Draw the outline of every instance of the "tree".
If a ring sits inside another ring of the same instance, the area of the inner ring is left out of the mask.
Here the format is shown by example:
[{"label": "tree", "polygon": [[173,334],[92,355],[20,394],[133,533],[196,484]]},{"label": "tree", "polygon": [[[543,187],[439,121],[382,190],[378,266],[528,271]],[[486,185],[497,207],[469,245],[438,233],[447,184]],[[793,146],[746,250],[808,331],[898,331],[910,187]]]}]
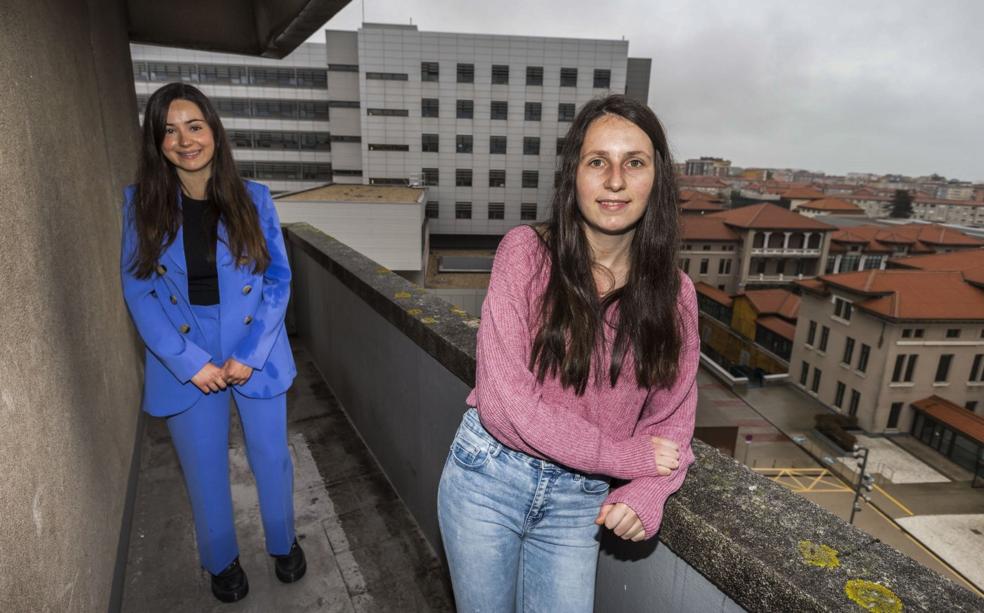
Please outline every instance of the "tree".
[{"label": "tree", "polygon": [[891,207],[890,217],[895,218],[910,218],[913,212],[912,203],[912,196],[909,191],[902,189],[896,189],[891,203]]}]

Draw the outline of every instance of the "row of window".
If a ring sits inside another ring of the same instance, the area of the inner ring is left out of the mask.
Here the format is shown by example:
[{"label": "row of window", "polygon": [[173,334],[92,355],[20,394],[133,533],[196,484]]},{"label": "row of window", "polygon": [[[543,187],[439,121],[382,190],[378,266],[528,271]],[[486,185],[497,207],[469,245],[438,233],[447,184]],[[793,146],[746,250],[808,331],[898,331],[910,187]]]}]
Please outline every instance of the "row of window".
[{"label": "row of window", "polygon": [[236,167],[241,177],[262,180],[297,180],[320,181],[331,181],[333,174],[331,164],[321,163],[266,162],[257,162],[236,160]]},{"label": "row of window", "polygon": [[[421,137],[421,151],[427,153],[440,153],[439,135],[432,133],[423,133]],[[523,155],[539,155],[541,150],[541,139],[537,137],[523,137]],[[489,154],[505,154],[507,146],[507,136],[490,136]],[[474,141],[471,135],[456,135],[456,153],[472,153]],[[565,143],[565,138],[557,138],[555,154],[560,155]],[[408,148],[399,150],[410,150]]]},{"label": "row of window", "polygon": [[[420,80],[424,82],[440,82],[440,62],[426,61],[421,63]],[[510,65],[492,64],[490,83],[494,85],[506,85],[510,83]],[[475,82],[475,68],[473,63],[456,63],[456,82],[467,84]],[[543,86],[544,68],[540,66],[527,66],[525,72],[525,85],[530,86]],[[611,84],[611,69],[594,69],[592,87],[598,89],[608,89]],[[576,87],[578,83],[578,68],[559,68],[560,87]],[[399,80],[407,80],[407,74],[397,72],[405,77]],[[367,80],[369,75],[374,73],[367,73]]]},{"label": "row of window", "polygon": [[[473,187],[473,174],[472,169],[455,169],[455,186],[460,187]],[[423,186],[439,186],[439,168],[422,168],[421,174]],[[506,170],[489,170],[488,181],[488,187],[506,187]],[[521,187],[526,188],[539,188],[539,171],[524,171],[522,173]]]},{"label": "row of window", "polygon": [[[862,373],[866,372],[867,367],[870,356],[871,347],[863,342],[858,353],[858,359],[855,369]],[[855,348],[856,343],[854,338],[850,337],[846,337],[841,362],[846,365],[851,366],[854,358]],[[824,325],[820,327],[819,343],[815,345],[818,351],[825,352],[827,349],[830,333],[830,328]],[[813,346],[817,340],[817,335],[818,325],[816,321],[810,320],[808,326],[806,345]]]},{"label": "row of window", "polygon": [[[329,108],[338,105],[333,101],[319,101],[214,97],[210,99],[217,113],[222,117],[230,117],[313,120],[329,120]],[[150,96],[140,95],[137,99],[139,113],[143,111]]]},{"label": "row of window", "polygon": [[[893,367],[891,382],[896,383],[911,383],[914,378],[914,372],[919,358],[919,354],[898,354]],[[954,354],[943,354],[939,357],[933,383],[944,383],[948,382],[951,368],[953,363]],[[984,383],[984,354],[975,354],[968,377],[968,383]]]},{"label": "row of window", "polygon": [[[717,274],[722,275],[731,274],[733,261],[729,259],[721,259],[718,263],[718,269]],[[702,258],[699,263],[699,275],[707,275],[709,267],[709,258]],[[679,261],[679,268],[685,273],[690,274],[690,258],[684,258]]]},{"label": "row of window", "polygon": [[[799,383],[805,388],[810,381],[810,389],[814,394],[818,394],[823,372],[820,368],[813,368],[812,382],[810,380],[810,366],[808,362],[802,361]],[[897,429],[903,406],[903,402],[892,402],[886,426],[887,429]],[[844,409],[844,402],[847,390],[846,384],[837,380],[832,404],[840,410]],[[849,415],[856,416],[860,407],[861,393],[852,387],[847,411]]]},{"label": "row of window", "polygon": [[[505,204],[501,202],[489,202],[487,209],[487,219],[492,220],[503,220],[505,217]],[[537,219],[537,203],[522,203],[520,207],[520,220],[525,221],[532,221]],[[455,202],[455,219],[472,219],[472,202]],[[439,201],[428,201],[425,206],[425,217],[431,219],[435,219],[439,218]]]},{"label": "row of window", "polygon": [[151,82],[185,82],[205,84],[251,85],[323,89],[327,87],[327,73],[325,69],[309,68],[224,65],[172,62],[135,61],[133,65],[133,76],[136,81]]},{"label": "row of window", "polygon": [[331,151],[331,141],[330,134],[326,132],[306,132],[243,130],[234,129],[226,131],[230,142],[234,148],[245,149],[259,149],[305,151]]},{"label": "row of window", "polygon": [[[925,337],[925,329],[921,328],[903,328],[901,334],[902,338],[916,338],[920,339]],[[946,339],[957,339],[961,337],[961,329],[957,328],[950,329],[946,329],[944,335]],[[984,329],[981,332],[981,338],[984,338]]]},{"label": "row of window", "polygon": [[[428,118],[440,118],[440,98],[421,98],[421,117]],[[474,119],[474,100],[458,99],[455,105],[455,118],[460,119]],[[490,101],[490,120],[504,120],[508,119],[509,106],[507,101]],[[524,121],[542,121],[542,102],[526,102],[524,106]],[[406,109],[396,109],[366,108],[368,116],[387,116],[408,117],[410,111]],[[574,103],[558,103],[558,121],[569,122],[573,121],[575,115],[576,107]],[[333,101],[333,106],[338,106],[337,101]]]}]

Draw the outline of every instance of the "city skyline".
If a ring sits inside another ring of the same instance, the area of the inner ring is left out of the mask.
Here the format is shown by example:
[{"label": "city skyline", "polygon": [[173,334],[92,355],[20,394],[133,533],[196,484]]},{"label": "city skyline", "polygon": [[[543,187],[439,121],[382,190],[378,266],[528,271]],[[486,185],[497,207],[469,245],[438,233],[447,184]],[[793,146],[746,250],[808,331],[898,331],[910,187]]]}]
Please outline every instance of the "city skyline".
[{"label": "city skyline", "polygon": [[[615,39],[628,39],[630,57],[653,57],[649,103],[666,125],[676,161],[709,155],[727,158],[744,167],[795,168],[831,174],[864,173],[922,176],[934,174],[982,183],[984,172],[974,154],[984,134],[984,111],[978,101],[984,97],[984,80],[979,76],[980,58],[984,56],[984,39],[974,36],[973,28],[984,16],[984,5],[955,0],[930,13],[914,2],[878,2],[857,7],[840,1],[818,6],[787,7],[784,3],[762,1],[738,7],[716,0],[693,7],[682,2],[621,2],[598,18],[558,20],[554,4],[502,2],[493,15],[483,5],[439,0],[429,2],[376,0],[349,4],[324,29],[358,29],[364,13],[366,22],[414,23],[423,31],[433,31]],[[567,4],[564,14],[590,16],[594,6],[578,0]],[[309,42],[324,42],[324,32],[317,32]],[[659,23],[671,24],[661,36]]]}]

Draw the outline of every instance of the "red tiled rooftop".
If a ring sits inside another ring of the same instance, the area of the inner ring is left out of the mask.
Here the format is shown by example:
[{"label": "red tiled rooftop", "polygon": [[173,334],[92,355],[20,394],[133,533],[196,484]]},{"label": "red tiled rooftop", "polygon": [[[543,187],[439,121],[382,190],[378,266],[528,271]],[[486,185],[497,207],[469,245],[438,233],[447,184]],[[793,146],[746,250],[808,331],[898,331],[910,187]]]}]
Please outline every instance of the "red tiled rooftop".
[{"label": "red tiled rooftop", "polygon": [[839,198],[830,198],[823,198],[807,203],[802,204],[799,208],[807,210],[815,210],[829,213],[852,214],[863,214],[865,211],[856,205]]},{"label": "red tiled rooftop", "polygon": [[984,249],[971,250],[897,258],[893,258],[890,262],[904,268],[934,271],[967,271],[979,268],[984,268]]},{"label": "red tiled rooftop", "polygon": [[705,218],[712,218],[719,219],[732,226],[751,229],[802,230],[821,231],[836,230],[836,227],[798,214],[773,204],[767,203],[763,203],[741,207],[703,216]]},{"label": "red tiled rooftop", "polygon": [[711,214],[700,216],[681,216],[680,220],[681,228],[681,236],[683,240],[703,240],[736,242],[740,240],[739,236],[721,220],[713,218],[716,214]]},{"label": "red tiled rooftop", "polygon": [[727,293],[701,281],[700,281],[695,284],[696,292],[726,307],[731,307],[733,302],[732,298]]},{"label": "red tiled rooftop", "polygon": [[729,187],[729,184],[717,177],[709,176],[681,176],[677,178],[678,185],[685,186],[710,187],[723,189]]},{"label": "red tiled rooftop", "polygon": [[776,314],[788,319],[796,319],[801,300],[799,296],[785,289],[775,289],[748,290],[736,297],[745,296],[760,315]]},{"label": "red tiled rooftop", "polygon": [[[820,281],[829,287],[838,288],[860,294],[867,298],[854,302],[855,307],[879,316],[897,320],[951,320],[984,321],[984,290],[971,284],[960,271],[891,270],[870,270],[820,276]],[[814,289],[802,283],[808,289]]]},{"label": "red tiled rooftop", "polygon": [[788,340],[793,342],[795,335],[795,326],[787,321],[775,316],[765,316],[757,319],[756,324],[761,326],[766,329],[771,331]]},{"label": "red tiled rooftop", "polygon": [[984,418],[937,395],[933,395],[929,397],[915,401],[912,405],[930,416],[984,445]]},{"label": "red tiled rooftop", "polygon": [[679,199],[682,203],[693,200],[702,200],[712,202],[720,202],[723,200],[718,196],[699,191],[686,189],[681,189]]}]

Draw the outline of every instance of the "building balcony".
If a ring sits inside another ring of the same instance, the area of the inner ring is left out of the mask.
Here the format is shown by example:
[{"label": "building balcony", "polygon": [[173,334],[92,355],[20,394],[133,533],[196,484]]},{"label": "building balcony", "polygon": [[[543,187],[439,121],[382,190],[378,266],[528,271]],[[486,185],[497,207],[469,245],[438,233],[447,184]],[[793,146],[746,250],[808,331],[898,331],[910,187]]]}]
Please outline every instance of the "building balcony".
[{"label": "building balcony", "polygon": [[[297,586],[278,586],[264,563],[258,529],[248,538],[257,541],[255,559],[248,559],[255,610],[350,610],[346,598],[355,610],[450,610],[451,604],[435,510],[439,478],[474,379],[477,318],[429,293],[306,224],[291,225],[285,231],[295,279],[288,319],[300,371],[289,399],[290,435],[297,469],[298,530],[309,553],[310,574]],[[597,611],[790,611],[900,610],[984,610],[984,601],[773,481],[755,473],[699,441],[694,441],[695,461],[681,490],[668,501],[659,538],[641,543],[625,543],[603,531],[595,603]],[[124,610],[171,610],[192,605],[147,607],[136,588],[173,553],[141,534],[131,549]],[[194,561],[189,512],[179,518],[178,503],[165,510],[171,530],[182,530],[185,563]],[[157,504],[138,501],[136,515],[160,507],[162,473],[156,468],[142,470],[141,483],[155,483]],[[210,597],[199,573],[184,569],[188,590],[199,590],[203,608]],[[157,427],[144,443],[151,456],[169,452]],[[245,468],[245,457],[233,448],[233,469]],[[177,473],[172,471],[170,486],[180,498]],[[260,523],[252,510],[247,521]]]},{"label": "building balcony", "polygon": [[755,273],[751,273],[745,278],[745,283],[753,282],[776,283],[790,283],[796,280],[800,280],[804,278],[809,278],[809,275],[797,274],[787,274],[781,273],[775,274]]},{"label": "building balcony", "polygon": [[770,256],[793,257],[799,256],[802,257],[819,257],[821,254],[821,248],[795,248],[773,247],[754,247],[750,249],[751,256]]}]

